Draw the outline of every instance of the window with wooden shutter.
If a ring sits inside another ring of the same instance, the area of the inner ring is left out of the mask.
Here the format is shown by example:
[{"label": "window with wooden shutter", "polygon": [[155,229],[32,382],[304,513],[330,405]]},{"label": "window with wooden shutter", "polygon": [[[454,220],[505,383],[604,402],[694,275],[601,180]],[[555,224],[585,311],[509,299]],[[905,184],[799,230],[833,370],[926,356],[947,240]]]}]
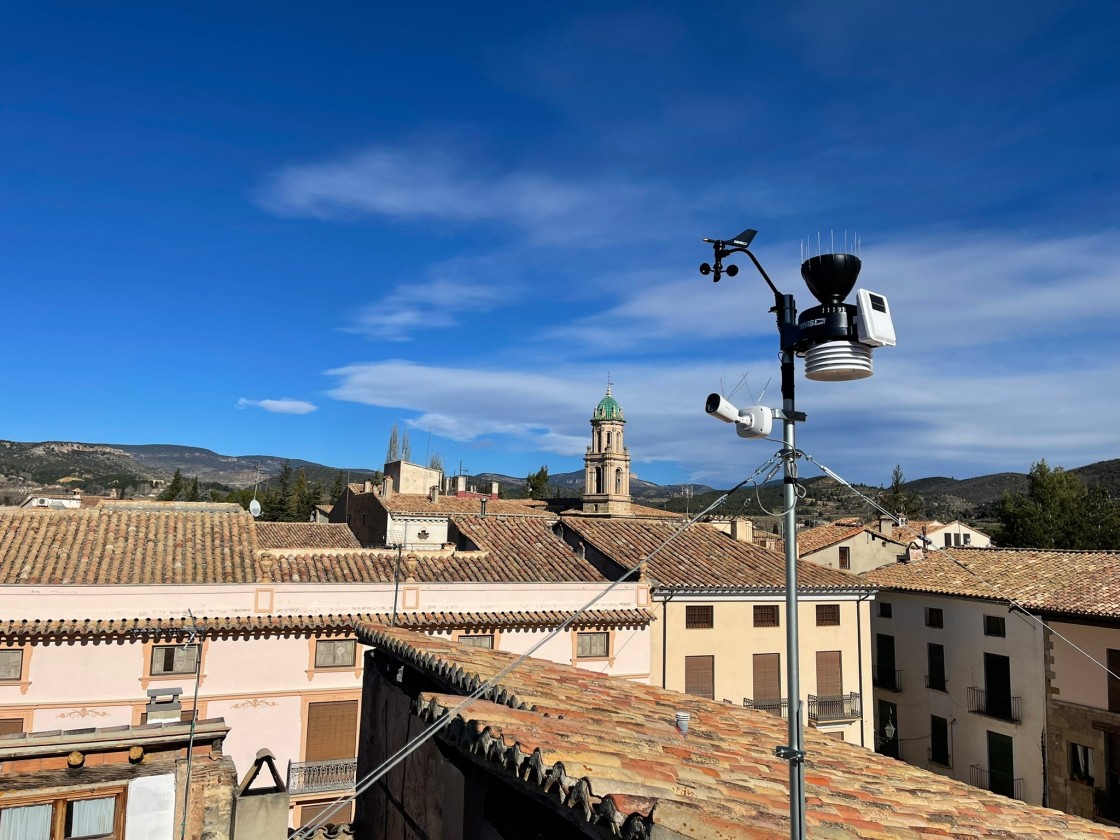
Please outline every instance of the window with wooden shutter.
[{"label": "window with wooden shutter", "polygon": [[817,695],[824,697],[835,697],[843,695],[841,651],[817,651],[816,658]]},{"label": "window with wooden shutter", "polygon": [[777,605],[755,605],[753,608],[753,623],[755,627],[779,627],[779,609]]},{"label": "window with wooden shutter", "polygon": [[850,547],[839,547],[839,568],[843,570],[850,570],[851,566],[850,553]]},{"label": "window with wooden shutter", "polygon": [[6,649],[0,651],[0,681],[7,682],[13,682],[20,681],[22,677],[22,669],[23,651],[20,649]]},{"label": "window with wooden shutter", "polygon": [[1107,649],[1107,664],[1109,672],[1107,678],[1108,711],[1120,713],[1120,680],[1113,674],[1120,674],[1120,650]]},{"label": "window with wooden shutter", "polygon": [[305,761],[321,761],[355,757],[358,716],[358,700],[333,702],[311,703],[308,708],[305,757]]},{"label": "window with wooden shutter", "polygon": [[753,654],[753,701],[780,699],[781,695],[780,668],[780,654],[776,653]]},{"label": "window with wooden shutter", "polygon": [[712,628],[714,623],[714,608],[710,605],[686,605],[686,629],[693,629]]},{"label": "window with wooden shutter", "polygon": [[822,604],[816,606],[816,622],[817,626],[840,626],[840,606],[837,604]]},{"label": "window with wooden shutter", "polygon": [[931,762],[947,767],[951,766],[951,759],[949,751],[948,722],[946,718],[931,715],[930,719],[931,737],[931,744],[929,752],[929,757]]},{"label": "window with wooden shutter", "polygon": [[710,699],[714,699],[714,656],[709,655],[705,656],[685,656],[685,693]]},{"label": "window with wooden shutter", "polygon": [[23,732],[23,718],[0,718],[0,736],[11,734],[18,734]]}]

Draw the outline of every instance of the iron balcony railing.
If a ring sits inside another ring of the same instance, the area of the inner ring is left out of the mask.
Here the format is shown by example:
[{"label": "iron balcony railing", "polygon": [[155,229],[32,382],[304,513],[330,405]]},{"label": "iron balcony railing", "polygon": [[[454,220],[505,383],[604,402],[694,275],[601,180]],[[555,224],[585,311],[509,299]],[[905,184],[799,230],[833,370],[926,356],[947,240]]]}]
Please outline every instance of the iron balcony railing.
[{"label": "iron balcony railing", "polygon": [[756,699],[744,698],[743,704],[745,708],[755,709],[784,717],[788,715],[788,698]]},{"label": "iron balcony railing", "polygon": [[885,671],[881,671],[873,675],[873,684],[877,687],[897,693],[902,691],[902,670],[889,670]]},{"label": "iron balcony railing", "polygon": [[991,773],[978,765],[970,765],[970,784],[977,787],[1018,800],[1023,800],[1023,778],[1012,778],[1011,774],[999,773]]},{"label": "iron balcony railing", "polygon": [[852,692],[846,695],[824,696],[808,695],[808,719],[810,723],[841,721],[858,719],[862,716],[861,697],[859,693]]},{"label": "iron balcony railing", "polygon": [[1021,722],[1021,698],[1008,695],[989,692],[977,687],[968,687],[968,706],[969,712],[1016,723]]},{"label": "iron balcony railing", "polygon": [[356,782],[357,758],[350,758],[308,762],[289,762],[287,783],[289,794],[295,794],[332,791],[343,791],[354,787]]},{"label": "iron balcony railing", "polygon": [[1094,803],[1094,817],[1112,822],[1120,822],[1120,792],[1114,790],[1094,789],[1093,793]]}]

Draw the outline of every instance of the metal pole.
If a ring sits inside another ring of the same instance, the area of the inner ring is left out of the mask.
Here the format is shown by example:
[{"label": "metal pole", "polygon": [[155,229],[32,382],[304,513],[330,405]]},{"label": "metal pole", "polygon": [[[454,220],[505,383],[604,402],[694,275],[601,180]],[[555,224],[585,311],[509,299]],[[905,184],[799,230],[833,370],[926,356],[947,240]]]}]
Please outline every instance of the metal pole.
[{"label": "metal pole", "polygon": [[806,824],[803,736],[799,679],[799,646],[797,572],[796,484],[795,407],[794,392],[795,374],[794,351],[786,339],[791,326],[796,329],[796,307],[792,295],[782,295],[777,301],[779,328],[782,335],[782,344],[783,446],[784,482],[783,489],[786,575],[787,681],[790,777],[790,840],[805,840]]}]

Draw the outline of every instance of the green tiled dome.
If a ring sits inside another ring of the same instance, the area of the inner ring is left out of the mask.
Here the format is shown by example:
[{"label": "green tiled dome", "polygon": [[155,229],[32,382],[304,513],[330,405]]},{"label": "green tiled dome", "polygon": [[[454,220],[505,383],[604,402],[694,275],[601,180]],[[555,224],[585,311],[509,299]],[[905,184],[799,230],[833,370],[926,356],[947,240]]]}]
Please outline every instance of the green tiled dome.
[{"label": "green tiled dome", "polygon": [[623,412],[619,404],[611,394],[609,386],[606,394],[600,401],[596,407],[593,414],[592,420],[613,420],[624,421]]}]

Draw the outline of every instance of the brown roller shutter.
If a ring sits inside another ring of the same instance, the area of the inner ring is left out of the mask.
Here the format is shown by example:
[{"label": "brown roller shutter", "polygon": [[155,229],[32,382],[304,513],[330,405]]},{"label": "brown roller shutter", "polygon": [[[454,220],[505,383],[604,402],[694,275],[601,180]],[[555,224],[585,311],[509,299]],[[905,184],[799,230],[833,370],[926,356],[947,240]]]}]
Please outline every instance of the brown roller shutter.
[{"label": "brown roller shutter", "polygon": [[20,718],[0,718],[0,735],[19,734],[23,732],[23,720]]},{"label": "brown roller shutter", "polygon": [[754,701],[780,699],[781,695],[780,670],[780,654],[776,653],[753,654],[753,682],[754,692],[753,697]]},{"label": "brown roller shutter", "polygon": [[816,656],[817,695],[823,697],[835,697],[843,694],[842,680],[841,651],[817,651]]},{"label": "brown roller shutter", "polygon": [[685,656],[685,693],[714,700],[714,656]]},{"label": "brown roller shutter", "polygon": [[305,757],[305,761],[320,761],[355,757],[358,714],[358,701],[350,701],[311,703],[308,707],[308,715]]}]

